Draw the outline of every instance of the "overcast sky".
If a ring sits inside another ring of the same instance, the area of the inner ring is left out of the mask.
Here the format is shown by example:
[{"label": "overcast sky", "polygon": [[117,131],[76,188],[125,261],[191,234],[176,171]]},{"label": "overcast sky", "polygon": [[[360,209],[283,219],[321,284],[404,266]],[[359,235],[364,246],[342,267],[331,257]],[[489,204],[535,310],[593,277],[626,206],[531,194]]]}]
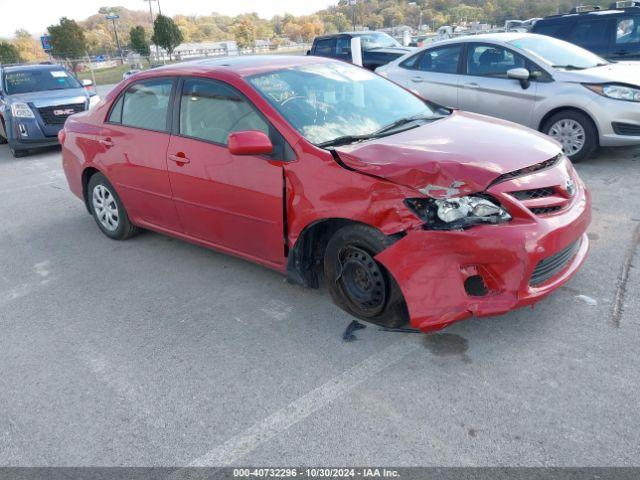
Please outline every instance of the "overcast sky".
[{"label": "overcast sky", "polygon": [[[25,28],[33,34],[37,36],[45,32],[47,26],[57,22],[60,17],[64,16],[77,20],[82,20],[95,13],[103,6],[115,6],[120,5],[132,10],[148,10],[148,3],[143,0],[0,0],[0,36],[5,37],[13,36],[14,31],[18,28]],[[209,14],[214,11],[226,15],[234,15],[247,12],[255,11],[264,18],[270,18],[276,14],[291,13],[295,15],[308,14],[337,3],[337,0],[160,0],[163,14],[173,15],[178,14]],[[158,4],[153,2],[155,12]]]}]

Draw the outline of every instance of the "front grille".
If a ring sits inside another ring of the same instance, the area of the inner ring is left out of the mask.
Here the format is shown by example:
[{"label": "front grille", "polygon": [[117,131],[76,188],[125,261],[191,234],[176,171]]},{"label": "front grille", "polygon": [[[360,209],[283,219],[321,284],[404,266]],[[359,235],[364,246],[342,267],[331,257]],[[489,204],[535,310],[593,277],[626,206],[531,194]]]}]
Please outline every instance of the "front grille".
[{"label": "front grille", "polygon": [[541,285],[562,271],[574,257],[578,251],[580,246],[580,239],[554,255],[540,261],[536,267],[529,282],[530,286],[535,287]]},{"label": "front grille", "polygon": [[515,178],[527,175],[544,169],[549,168],[557,164],[562,157],[562,154],[558,154],[557,156],[543,162],[527,167],[507,173],[503,174],[494,180],[490,185],[491,186],[495,185],[502,182]]},{"label": "front grille", "polygon": [[613,122],[612,125],[614,131],[617,135],[630,136],[640,136],[640,125],[629,124],[625,123]]},{"label": "front grille", "polygon": [[527,200],[544,198],[552,196],[555,192],[553,188],[550,187],[542,188],[511,192],[512,196],[519,200]]},{"label": "front grille", "polygon": [[554,213],[560,211],[562,208],[562,206],[550,206],[548,207],[534,207],[530,208],[531,212],[535,214],[536,215],[546,215]]},{"label": "front grille", "polygon": [[45,124],[50,125],[58,125],[63,124],[70,115],[80,112],[85,110],[85,103],[79,103],[77,104],[69,104],[37,108]]}]

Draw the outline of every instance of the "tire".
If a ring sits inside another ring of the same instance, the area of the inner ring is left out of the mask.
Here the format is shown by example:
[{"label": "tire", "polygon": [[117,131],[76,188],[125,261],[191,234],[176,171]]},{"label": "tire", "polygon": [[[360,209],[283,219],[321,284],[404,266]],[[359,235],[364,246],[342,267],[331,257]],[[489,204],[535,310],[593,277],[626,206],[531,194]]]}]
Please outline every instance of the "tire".
[{"label": "tire", "polygon": [[16,150],[15,148],[11,147],[10,148],[11,153],[14,158],[21,158],[27,156],[28,152],[27,150]]},{"label": "tire", "polygon": [[358,319],[391,328],[396,328],[408,324],[408,313],[402,293],[394,279],[381,264],[375,261],[373,257],[391,245],[393,241],[376,229],[363,225],[349,225],[338,230],[328,242],[324,257],[324,271],[326,284],[334,303],[339,307]]},{"label": "tire", "polygon": [[100,230],[108,237],[115,240],[125,240],[139,233],[141,229],[133,225],[130,221],[124,206],[115,189],[103,174],[96,173],[90,178],[87,189],[87,194],[90,210]]},{"label": "tire", "polygon": [[6,129],[4,121],[1,117],[0,120],[0,144],[7,144],[8,142],[7,138],[6,137]]},{"label": "tire", "polygon": [[[596,127],[591,119],[584,113],[573,110],[565,110],[555,114],[545,122],[542,131],[546,134],[563,144],[563,150],[572,162],[577,163],[590,157],[598,147],[598,133]],[[577,143],[582,143],[580,150],[574,151],[572,145]]]}]

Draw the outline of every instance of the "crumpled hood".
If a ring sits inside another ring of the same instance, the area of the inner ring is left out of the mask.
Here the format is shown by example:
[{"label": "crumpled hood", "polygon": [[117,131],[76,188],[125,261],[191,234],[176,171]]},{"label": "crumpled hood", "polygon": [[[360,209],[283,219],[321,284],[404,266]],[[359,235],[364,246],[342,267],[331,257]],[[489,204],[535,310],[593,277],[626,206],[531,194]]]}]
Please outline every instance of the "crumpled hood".
[{"label": "crumpled hood", "polygon": [[611,63],[607,65],[591,68],[585,70],[567,71],[562,71],[562,80],[584,83],[603,83],[608,82],[629,84],[636,86],[640,86],[640,62],[620,62],[618,63]]},{"label": "crumpled hood", "polygon": [[454,111],[449,117],[394,135],[358,144],[337,147],[336,151],[342,163],[352,169],[389,180],[415,189],[428,196],[439,198],[469,194],[483,191],[500,175],[543,162],[557,156],[561,150],[558,144],[546,136],[528,128],[506,121],[466,112]]}]

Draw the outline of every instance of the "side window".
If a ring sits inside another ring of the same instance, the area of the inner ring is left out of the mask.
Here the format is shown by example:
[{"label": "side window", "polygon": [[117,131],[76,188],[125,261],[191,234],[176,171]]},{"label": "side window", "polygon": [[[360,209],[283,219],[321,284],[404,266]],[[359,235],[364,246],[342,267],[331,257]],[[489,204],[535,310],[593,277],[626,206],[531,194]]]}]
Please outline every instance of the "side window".
[{"label": "side window", "polygon": [[453,45],[455,46],[444,47],[426,51],[418,60],[414,68],[421,71],[430,72],[456,74],[458,71],[458,65],[462,49],[462,45]]},{"label": "side window", "polygon": [[633,43],[640,43],[640,15],[635,17],[622,17],[617,20],[616,39],[616,44],[621,45]]},{"label": "side window", "polygon": [[122,119],[122,110],[124,95],[121,95],[113,106],[108,119],[108,122],[113,123],[121,123]]},{"label": "side window", "polygon": [[507,77],[507,71],[516,68],[526,68],[526,62],[524,58],[517,54],[507,49],[498,46],[488,45],[470,45],[468,52],[467,65],[467,70],[468,74],[472,75],[505,78]]},{"label": "side window", "polygon": [[348,37],[338,37],[336,41],[336,55],[351,55],[351,39]]},{"label": "side window", "polygon": [[179,131],[181,135],[225,145],[227,144],[228,135],[233,132],[248,130],[259,130],[269,135],[269,126],[265,121],[235,90],[218,82],[196,79],[186,79],[183,85],[180,108],[180,120]]},{"label": "side window", "polygon": [[548,23],[544,22],[545,23],[537,23],[533,29],[533,33],[559,38],[562,38],[562,33],[567,25],[567,22]]},{"label": "side window", "polygon": [[317,41],[314,51],[314,55],[323,56],[332,56],[335,39],[332,38],[328,39],[322,39]]},{"label": "side window", "polygon": [[577,22],[567,37],[566,40],[581,46],[590,46],[607,47],[609,43],[607,37],[608,24],[608,19],[591,19]]},{"label": "side window", "polygon": [[128,126],[135,127],[158,131],[167,131],[167,112],[173,84],[173,79],[156,79],[137,83],[128,88],[123,97],[123,101],[121,117],[121,124]]},{"label": "side window", "polygon": [[416,69],[420,59],[422,58],[422,53],[420,53],[410,57],[402,62],[401,62],[399,66],[406,69]]}]

